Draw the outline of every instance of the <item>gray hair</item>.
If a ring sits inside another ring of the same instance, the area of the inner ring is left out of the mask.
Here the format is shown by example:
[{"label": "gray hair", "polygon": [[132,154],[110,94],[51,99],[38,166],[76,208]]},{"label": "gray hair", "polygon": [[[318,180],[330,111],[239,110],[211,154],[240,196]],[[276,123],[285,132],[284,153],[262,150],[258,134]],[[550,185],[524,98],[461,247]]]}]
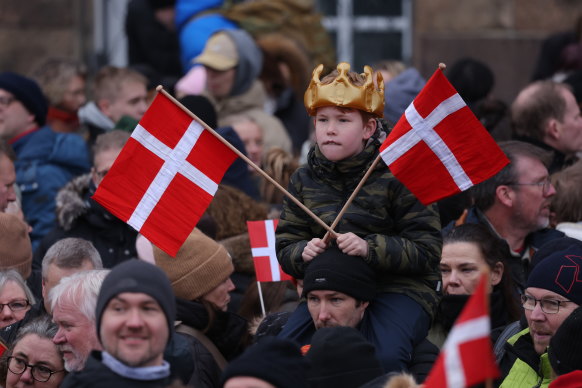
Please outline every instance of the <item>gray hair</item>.
[{"label": "gray hair", "polygon": [[30,334],[34,334],[42,338],[52,340],[58,331],[58,327],[52,320],[49,315],[43,315],[30,321],[20,328],[17,333],[16,337],[12,344],[12,349],[21,339]]},{"label": "gray hair", "polygon": [[74,269],[81,268],[84,262],[88,260],[93,264],[94,269],[102,269],[103,266],[100,254],[90,241],[80,238],[75,238],[71,237],[62,239],[53,244],[47,251],[42,262],[42,278],[46,279],[49,266],[54,263],[58,267],[64,269]]},{"label": "gray hair", "polygon": [[24,280],[20,273],[13,269],[10,270],[0,271],[0,292],[8,282],[14,282],[23,290],[30,305],[35,305],[36,301],[32,292]]},{"label": "gray hair", "polygon": [[95,322],[95,312],[97,299],[105,276],[111,271],[101,269],[95,270],[82,271],[66,277],[61,280],[49,293],[49,299],[51,307],[51,311],[55,312],[55,307],[59,305],[66,304],[72,305],[73,308],[80,311],[90,322]]}]

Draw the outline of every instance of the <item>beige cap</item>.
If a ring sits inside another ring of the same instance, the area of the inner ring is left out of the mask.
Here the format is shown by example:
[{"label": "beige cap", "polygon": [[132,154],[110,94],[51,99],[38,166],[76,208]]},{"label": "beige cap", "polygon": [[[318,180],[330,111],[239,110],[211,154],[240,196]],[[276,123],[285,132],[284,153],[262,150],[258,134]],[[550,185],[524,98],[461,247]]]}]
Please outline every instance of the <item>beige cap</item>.
[{"label": "beige cap", "polygon": [[194,58],[193,62],[202,64],[213,69],[220,71],[225,71],[234,67],[238,64],[239,58],[236,47],[231,37],[226,32],[218,32],[209,38],[202,53],[198,56]]}]

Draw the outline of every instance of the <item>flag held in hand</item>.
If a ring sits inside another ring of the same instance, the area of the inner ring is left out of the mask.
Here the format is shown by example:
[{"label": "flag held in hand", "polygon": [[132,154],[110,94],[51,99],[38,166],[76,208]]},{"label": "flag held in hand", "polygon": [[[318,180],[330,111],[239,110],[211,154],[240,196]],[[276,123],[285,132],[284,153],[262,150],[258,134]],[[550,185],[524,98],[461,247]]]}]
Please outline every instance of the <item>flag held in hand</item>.
[{"label": "flag held in hand", "polygon": [[291,276],[283,272],[277,260],[275,246],[275,232],[278,220],[266,220],[262,221],[247,221],[251,250],[254,262],[257,281],[262,282],[269,282],[291,280]]},{"label": "flag held in hand", "polygon": [[443,74],[439,68],[407,109],[380,148],[382,158],[393,173],[422,203],[426,205],[460,192],[493,176],[510,162]]},{"label": "flag held in hand", "polygon": [[438,387],[459,388],[470,386],[499,376],[499,371],[496,364],[490,337],[490,322],[487,292],[488,288],[488,274],[484,273],[474,293],[468,301],[450,332],[438,358],[424,384],[424,388],[434,388]]},{"label": "flag held in hand", "polygon": [[224,174],[238,155],[162,93],[158,93],[97,190],[93,198],[114,215],[127,223],[142,234],[155,245],[173,257],[196,225],[210,203]]}]

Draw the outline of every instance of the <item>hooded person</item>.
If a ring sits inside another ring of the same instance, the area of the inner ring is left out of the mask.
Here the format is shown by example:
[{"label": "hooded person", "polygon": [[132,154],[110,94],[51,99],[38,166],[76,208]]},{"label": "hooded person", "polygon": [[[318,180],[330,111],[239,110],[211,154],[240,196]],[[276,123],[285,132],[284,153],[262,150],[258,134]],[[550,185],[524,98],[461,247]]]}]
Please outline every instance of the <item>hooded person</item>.
[{"label": "hooded person", "polygon": [[170,280],[177,304],[177,320],[181,323],[176,327],[176,331],[187,334],[194,357],[195,371],[190,383],[196,386],[218,386],[221,373],[228,361],[239,355],[244,349],[248,335],[246,321],[237,315],[227,311],[231,291],[235,288],[230,278],[234,268],[232,261],[225,248],[195,227],[174,258],[154,246],[154,258],[157,266],[163,270]]},{"label": "hooded person", "polygon": [[216,109],[219,127],[223,126],[229,116],[238,115],[245,115],[251,118],[260,127],[264,129],[264,148],[265,152],[274,147],[280,147],[288,152],[292,152],[292,146],[290,138],[280,120],[264,111],[264,107],[267,100],[267,94],[263,85],[259,78],[262,67],[263,56],[260,49],[250,34],[240,29],[219,30],[209,38],[202,53],[194,59],[195,63],[204,65],[206,69],[206,90],[203,94],[211,99]]},{"label": "hooded person", "polygon": [[83,370],[69,374],[63,383],[62,387],[94,387],[106,385],[110,387],[166,387],[172,380],[170,365],[164,358],[164,351],[173,336],[174,320],[176,308],[173,292],[169,280],[162,270],[151,264],[138,260],[129,260],[114,267],[104,279],[97,300],[95,311],[95,324],[98,338],[104,351],[93,351],[90,356]]}]

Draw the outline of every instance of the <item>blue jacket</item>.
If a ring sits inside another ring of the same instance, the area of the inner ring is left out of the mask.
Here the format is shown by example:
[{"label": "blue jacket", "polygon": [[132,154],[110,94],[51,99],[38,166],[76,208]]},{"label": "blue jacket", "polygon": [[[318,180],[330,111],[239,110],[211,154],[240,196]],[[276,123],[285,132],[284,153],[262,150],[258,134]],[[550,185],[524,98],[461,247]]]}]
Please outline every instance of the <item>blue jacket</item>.
[{"label": "blue jacket", "polygon": [[22,195],[22,206],[25,217],[32,228],[31,237],[33,249],[37,246],[41,239],[55,224],[55,198],[59,189],[76,176],[88,172],[90,168],[90,163],[87,147],[82,137],[72,134],[56,133],[46,126],[19,139],[12,144],[17,156],[15,166],[18,186]]}]

